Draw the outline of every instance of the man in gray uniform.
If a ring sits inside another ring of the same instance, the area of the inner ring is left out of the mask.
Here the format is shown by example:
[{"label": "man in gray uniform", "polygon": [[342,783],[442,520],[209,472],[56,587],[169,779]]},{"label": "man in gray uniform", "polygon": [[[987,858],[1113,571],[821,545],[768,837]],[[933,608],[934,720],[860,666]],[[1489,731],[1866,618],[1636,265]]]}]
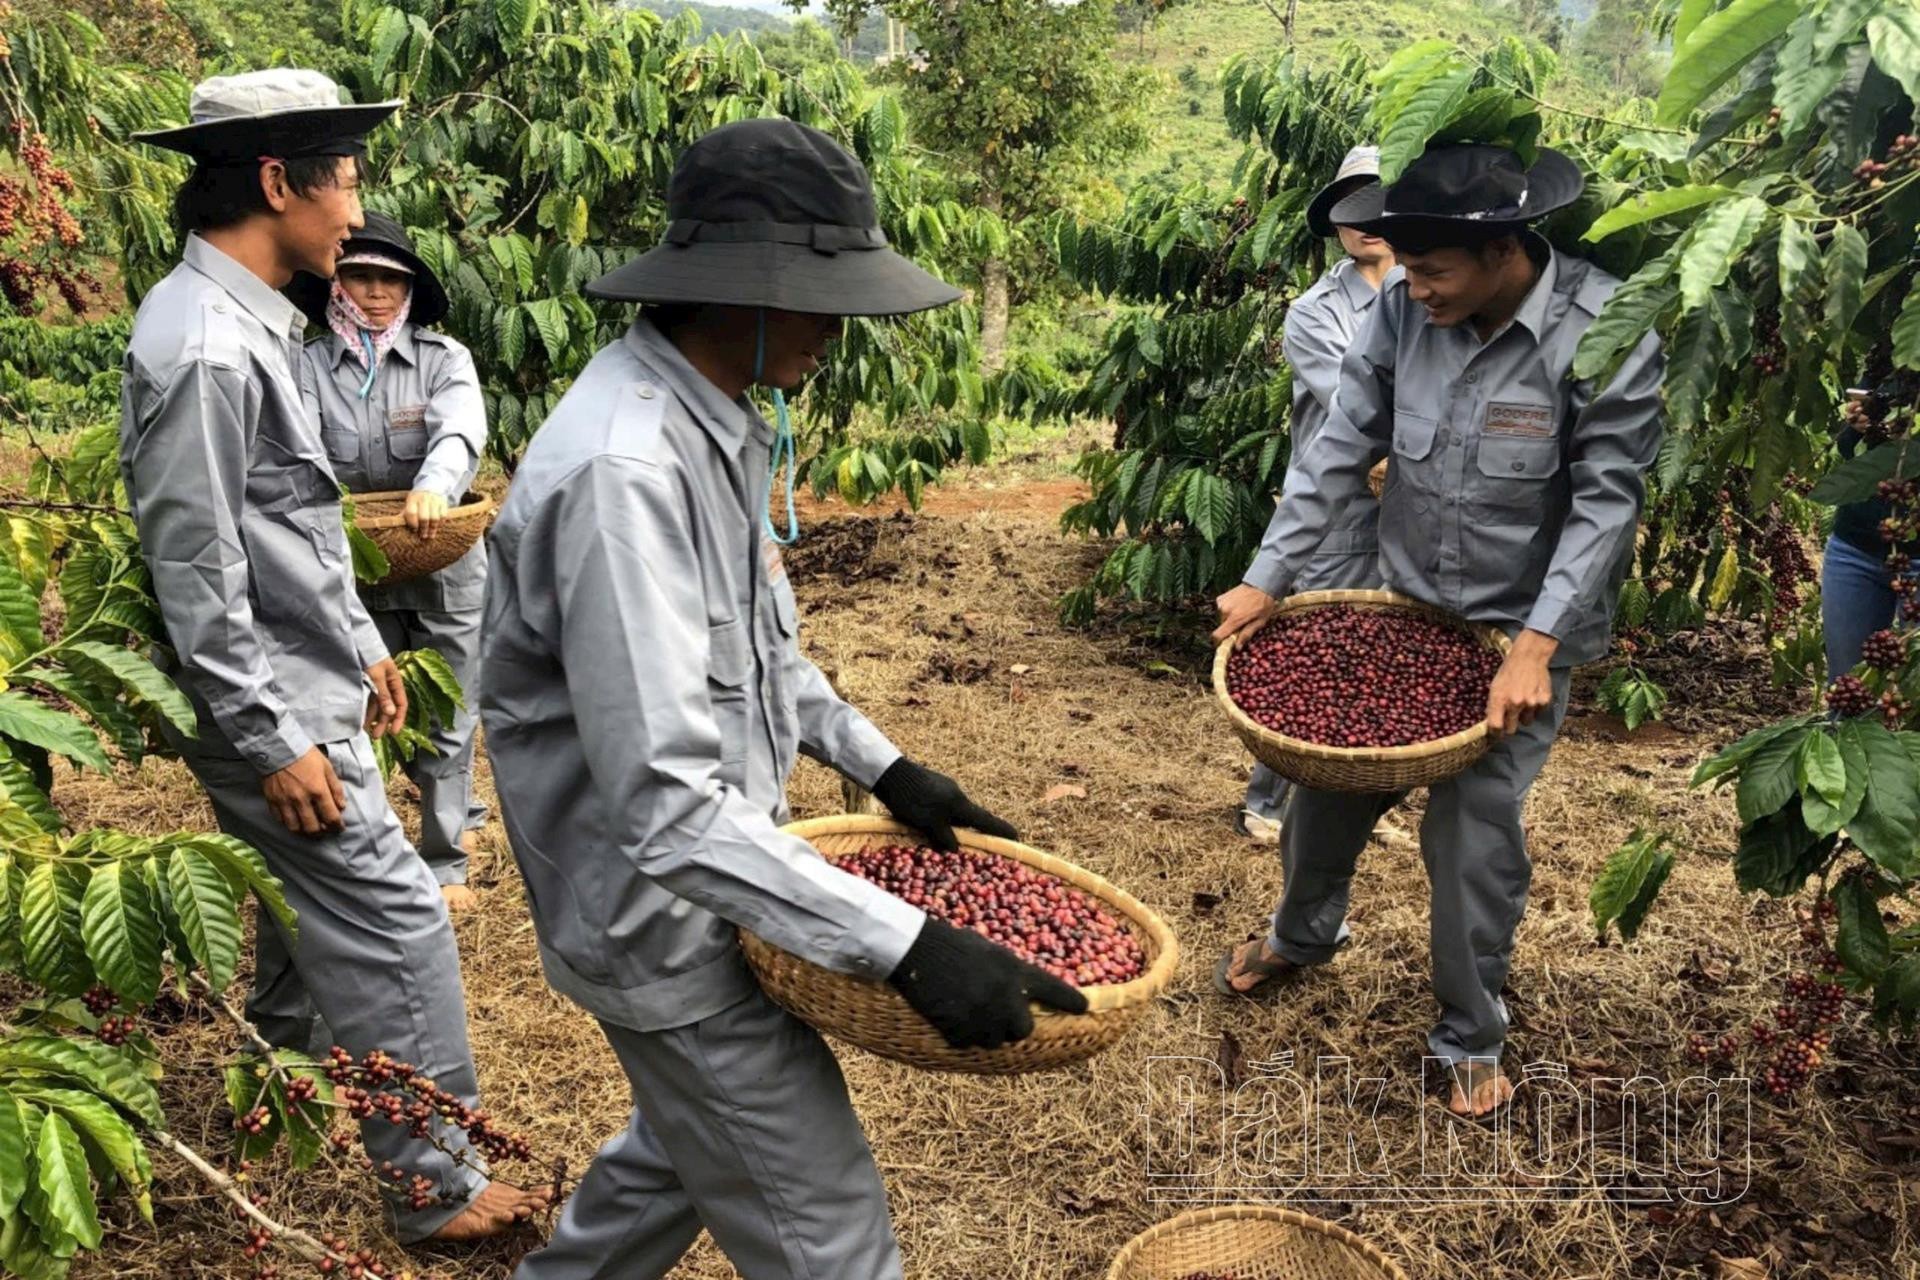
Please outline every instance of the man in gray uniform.
[{"label": "man in gray uniform", "polygon": [[[1604,389],[1569,375],[1576,345],[1618,282],[1584,261],[1559,255],[1524,225],[1576,200],[1583,181],[1571,161],[1547,149],[1529,170],[1507,148],[1456,144],[1432,148],[1389,189],[1365,188],[1335,205],[1333,220],[1384,236],[1400,262],[1343,366],[1334,412],[1291,472],[1272,524],[1242,585],[1221,598],[1220,637],[1256,631],[1309,562],[1333,516],[1354,500],[1375,460],[1392,452],[1380,530],[1381,563],[1389,588],[1503,629],[1515,640],[1491,687],[1486,713],[1499,741],[1473,769],[1431,789],[1420,841],[1432,891],[1432,978],[1442,1013],[1427,1043],[1452,1070],[1454,1112],[1485,1116],[1512,1097],[1498,1066],[1508,1022],[1501,994],[1531,875],[1520,811],[1565,713],[1571,667],[1602,657],[1660,432],[1662,362],[1653,336],[1643,339]],[[1273,982],[1300,967],[1326,963],[1345,939],[1348,893],[1355,862],[1378,815],[1399,798],[1296,789],[1283,839],[1287,878],[1270,936],[1236,953],[1236,964]]]},{"label": "man in gray uniform", "polygon": [[[1357,145],[1343,159],[1334,179],[1317,193],[1306,210],[1309,227],[1317,236],[1336,236],[1347,255],[1288,306],[1283,328],[1282,349],[1292,373],[1291,447],[1290,472],[1331,409],[1344,355],[1373,306],[1382,282],[1395,263],[1391,249],[1377,236],[1329,222],[1328,215],[1335,202],[1379,179],[1378,147]],[[1379,507],[1371,492],[1363,492],[1336,520],[1294,590],[1372,589],[1379,585],[1377,534]],[[1289,783],[1265,765],[1256,762],[1236,829],[1261,843],[1278,844]]]},{"label": "man in gray uniform", "polygon": [[[485,406],[472,357],[465,345],[433,328],[450,309],[446,292],[398,222],[372,211],[346,245],[332,283],[302,272],[286,293],[324,333],[307,345],[300,367],[302,394],[317,413],[323,442],[337,479],[353,493],[408,490],[404,517],[412,533],[431,539],[450,506],[460,501],[472,483],[488,436]],[[389,651],[432,649],[449,663],[469,705],[429,735],[433,750],[418,752],[404,768],[420,792],[421,852],[453,912],[476,905],[466,885],[474,832],[486,823],[487,809],[473,800],[472,772],[478,691],[479,632],[486,577],[485,543],[479,542],[443,570],[395,583],[361,586],[360,593]]]},{"label": "man in gray uniform", "polygon": [[[844,315],[894,316],[944,304],[958,293],[885,248],[865,170],[826,135],[785,120],[751,120],[713,130],[682,155],[669,187],[667,242],[592,284],[593,295],[651,304],[624,336],[596,355],[533,440],[490,537],[480,705],[507,833],[525,882],[549,982],[597,1018],[630,1080],[635,1104],[628,1127],[603,1148],[567,1206],[551,1243],[521,1264],[520,1280],[664,1276],[705,1226],[745,1280],[899,1280],[901,1269],[882,1185],[832,1053],[818,1034],[773,1004],[754,981],[736,942],[740,926],[813,963],[892,985],[955,1045],[998,1045],[1032,1031],[1031,1000],[1080,1013],[1085,997],[969,930],[953,928],[823,860],[782,830],[785,780],[801,751],[870,789],[898,819],[951,849],[956,825],[1012,834],[946,778],[905,759],[798,651],[795,598],[783,566],[770,508],[775,466],[793,467],[782,394],[816,370]],[[775,388],[776,432],[745,395],[754,383]]]},{"label": "man in gray uniform", "polygon": [[[124,364],[121,469],[169,639],[156,655],[196,706],[198,737],[176,744],[211,798],[222,831],[259,849],[298,916],[297,948],[262,913],[256,983],[262,1009],[300,1012],[260,1020],[269,1040],[304,1051],[323,1047],[325,1033],[356,1055],[382,1048],[478,1106],[455,943],[437,887],[399,830],[374,763],[367,732],[384,733],[402,722],[406,699],[399,675],[354,590],[336,483],[293,375],[304,321],[279,289],[299,268],[330,276],[341,243],[362,218],[357,194],[364,135],[398,105],[341,106],[335,83],[312,71],[280,70],[207,80],[192,92],[192,124],[143,138],[193,157],[196,166],[175,200],[185,260],[142,301]],[[500,1232],[547,1200],[488,1180],[380,1118],[362,1122],[367,1153],[434,1181],[440,1202],[418,1212],[392,1203],[402,1240],[465,1239]],[[448,1145],[460,1150],[464,1136],[446,1130]]]}]

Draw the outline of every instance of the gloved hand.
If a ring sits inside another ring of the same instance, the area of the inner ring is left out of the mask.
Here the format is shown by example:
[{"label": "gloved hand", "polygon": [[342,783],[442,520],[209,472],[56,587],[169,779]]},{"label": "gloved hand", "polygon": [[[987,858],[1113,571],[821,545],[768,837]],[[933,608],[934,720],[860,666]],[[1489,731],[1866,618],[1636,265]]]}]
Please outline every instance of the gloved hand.
[{"label": "gloved hand", "polygon": [[1014,953],[971,930],[958,928],[930,916],[888,981],[955,1048],[994,1048],[1026,1038],[1034,1030],[1029,1000],[1069,1013],[1086,1013],[1086,996],[1075,987],[1019,958]]},{"label": "gloved hand", "polygon": [[972,802],[954,780],[917,764],[903,756],[893,763],[871,789],[896,820],[923,833],[934,847],[948,852],[959,849],[953,827],[965,827],[1007,839],[1018,839],[1013,826]]}]

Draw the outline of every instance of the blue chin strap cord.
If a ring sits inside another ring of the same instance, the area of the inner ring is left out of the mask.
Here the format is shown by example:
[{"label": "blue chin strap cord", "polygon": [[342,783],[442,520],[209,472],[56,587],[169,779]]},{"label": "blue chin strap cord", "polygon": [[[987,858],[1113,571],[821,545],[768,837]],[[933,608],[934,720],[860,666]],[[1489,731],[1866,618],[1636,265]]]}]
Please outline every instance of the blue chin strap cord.
[{"label": "blue chin strap cord", "polygon": [[367,365],[367,375],[358,392],[358,397],[364,400],[368,398],[374,385],[377,369],[377,356],[371,333],[362,328],[359,333]]},{"label": "blue chin strap cord", "polygon": [[[768,535],[779,546],[790,546],[797,540],[799,529],[795,504],[795,443],[788,409],[782,389],[771,388],[771,397],[775,412],[776,432],[770,456],[762,522]],[[775,478],[783,469],[787,530],[784,537],[775,527],[772,516],[772,506]],[[757,341],[753,380],[757,384],[764,374],[766,313],[763,307],[758,314]]]}]

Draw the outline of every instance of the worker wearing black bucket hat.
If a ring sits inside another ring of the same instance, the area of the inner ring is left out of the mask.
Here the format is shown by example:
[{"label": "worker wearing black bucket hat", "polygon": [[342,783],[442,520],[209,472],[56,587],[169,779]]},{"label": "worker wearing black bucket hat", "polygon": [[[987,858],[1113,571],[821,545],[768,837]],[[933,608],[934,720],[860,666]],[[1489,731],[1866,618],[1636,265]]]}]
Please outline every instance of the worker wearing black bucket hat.
[{"label": "worker wearing black bucket hat", "polygon": [[[405,491],[402,514],[412,535],[426,541],[440,536],[441,520],[469,492],[488,436],[485,405],[472,356],[460,341],[433,328],[449,311],[446,291],[403,227],[386,215],[369,211],[364,224],[347,242],[332,282],[302,272],[286,292],[322,333],[308,342],[302,356],[302,393],[319,419],[323,443],[337,480],[353,493]],[[472,771],[478,688],[479,630],[486,575],[484,543],[478,542],[442,570],[396,583],[360,586],[361,598],[391,651],[433,650],[448,662],[468,703],[429,734],[432,750],[416,752],[403,768],[419,792],[421,824],[418,848],[453,912],[471,908],[477,900],[467,886],[468,859],[489,814],[473,800]]]},{"label": "worker wearing black bucket hat", "polygon": [[[167,635],[156,656],[194,703],[198,733],[173,744],[206,790],[222,831],[258,849],[298,916],[298,937],[261,913],[250,1014],[275,1045],[317,1053],[336,1043],[358,1056],[379,1048],[411,1063],[469,1106],[479,1106],[455,940],[440,893],[391,810],[369,738],[404,723],[405,686],[355,588],[336,481],[293,365],[305,320],[281,291],[298,269],[331,277],[343,243],[363,222],[357,191],[366,133],[397,104],[343,104],[335,82],[314,71],[281,69],[208,79],[192,90],[190,124],[144,137],[195,161],[174,205],[184,237],[182,262],[141,301],[125,357],[119,463]],[[374,1117],[361,1127],[369,1157],[403,1166],[433,1186],[424,1206],[388,1200],[403,1242],[496,1235],[541,1208],[549,1197],[490,1182],[463,1132],[443,1125],[436,1148]]]},{"label": "worker wearing black bucket hat", "polygon": [[[1585,261],[1559,254],[1526,226],[1575,200],[1582,184],[1572,163],[1548,150],[1530,167],[1504,147],[1460,145],[1433,147],[1388,188],[1363,188],[1335,203],[1330,218],[1385,237],[1399,260],[1343,366],[1332,414],[1295,461],[1263,543],[1242,584],[1221,597],[1219,638],[1256,631],[1299,579],[1332,515],[1359,497],[1373,463],[1391,454],[1380,524],[1380,566],[1388,588],[1505,631],[1514,643],[1490,688],[1487,712],[1498,741],[1475,767],[1431,788],[1420,843],[1432,890],[1432,973],[1441,1016],[1428,1037],[1429,1052],[1451,1068],[1455,1112],[1480,1117],[1503,1106],[1513,1090],[1498,1068],[1508,1021],[1501,995],[1531,873],[1520,813],[1527,790],[1546,760],[1566,707],[1571,667],[1603,656],[1661,426],[1661,359],[1655,337],[1645,337],[1605,386],[1572,377],[1574,350],[1618,282]],[[1322,792],[1296,787],[1283,834],[1284,894],[1257,959],[1269,984],[1330,959],[1347,939],[1346,906],[1355,863],[1378,817],[1397,797]]]},{"label": "worker wearing black bucket hat", "polygon": [[[1083,996],[970,931],[953,928],[826,862],[782,830],[787,774],[802,751],[873,791],[901,821],[952,848],[956,826],[1013,834],[948,779],[908,760],[799,653],[795,601],[779,552],[794,531],[790,505],[782,530],[771,517],[774,468],[793,468],[782,395],[818,367],[844,316],[915,313],[960,295],[887,248],[862,166],[825,135],[785,120],[755,120],[715,129],[685,152],[671,181],[666,241],[591,285],[594,295],[647,304],[629,331],[596,355],[533,439],[490,536],[481,707],[505,825],[528,891],[548,982],[597,1017],[633,1085],[630,1126],[602,1149],[566,1208],[551,1242],[520,1265],[520,1280],[664,1276],[705,1226],[746,1280],[902,1276],[883,1188],[832,1053],[816,1032],[768,1000],[746,967],[736,940],[739,926],[837,972],[889,982],[954,1044],[994,1046],[1030,1033],[1033,1001],[1081,1013]],[[773,389],[780,427],[769,427],[746,394],[755,383]]]}]

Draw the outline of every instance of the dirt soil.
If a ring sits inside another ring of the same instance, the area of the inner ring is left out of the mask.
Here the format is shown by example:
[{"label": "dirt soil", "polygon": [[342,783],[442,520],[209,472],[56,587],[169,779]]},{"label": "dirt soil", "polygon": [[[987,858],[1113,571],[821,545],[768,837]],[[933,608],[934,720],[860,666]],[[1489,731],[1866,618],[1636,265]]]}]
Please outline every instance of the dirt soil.
[{"label": "dirt soil", "polygon": [[[1389,1184],[1418,1184],[1423,1139],[1485,1145],[1485,1131],[1446,1123],[1420,1063],[1433,1006],[1427,979],[1427,889],[1413,849],[1374,845],[1363,858],[1351,901],[1354,944],[1331,966],[1265,1003],[1220,998],[1209,981],[1214,958],[1263,922],[1281,886],[1278,857],[1235,836],[1229,825],[1250,765],[1204,685],[1205,641],[1117,620],[1084,632],[1060,627],[1053,601],[1097,564],[1102,548],[1062,537],[1051,522],[1063,494],[996,496],[936,494],[929,515],[846,515],[815,505],[789,564],[803,603],[805,647],[908,753],[954,775],[1035,844],[1090,867],[1143,899],[1171,924],[1184,951],[1179,979],[1126,1042],[1078,1069],[1004,1080],[929,1075],[844,1048],[841,1057],[887,1185],[908,1275],[915,1280],[1097,1280],[1128,1238],[1184,1206],[1150,1201],[1149,1170],[1189,1174],[1201,1190],[1237,1185],[1206,1166],[1222,1155],[1255,1160],[1242,1138],[1205,1129],[1181,1152],[1169,1131],[1182,1098],[1218,1115],[1224,1080],[1253,1082],[1238,1097],[1250,1111],[1273,1078],[1330,1053],[1388,1084],[1374,1117]],[[1678,665],[1694,674],[1668,724],[1627,734],[1618,722],[1577,709],[1529,803],[1535,874],[1510,981],[1511,1064],[1559,1064],[1523,1092],[1514,1131],[1548,1119],[1557,1081],[1591,1095],[1590,1132],[1621,1145],[1619,1077],[1687,1078],[1686,1035],[1736,1030],[1771,1013],[1786,975],[1803,964],[1792,906],[1738,897],[1727,861],[1731,803],[1687,790],[1692,767],[1740,725],[1772,711],[1763,668],[1734,651],[1701,651]],[[1233,1192],[1331,1218],[1386,1249],[1415,1278],[1920,1276],[1916,1221],[1920,1096],[1913,1052],[1880,1043],[1856,1011],[1837,1031],[1830,1067],[1798,1105],[1729,1106],[1751,1132],[1751,1172],[1737,1150],[1719,1166],[1747,1190],[1723,1205],[1636,1204],[1606,1187],[1544,1192],[1555,1180],[1521,1171],[1470,1181],[1456,1203],[1377,1203],[1358,1179],[1316,1198],[1293,1196],[1284,1132],[1254,1192]],[[490,1111],[577,1174],[628,1115],[626,1085],[591,1019],[546,989],[511,858],[493,827],[475,878],[483,905],[458,925],[480,1077]],[[105,1250],[76,1269],[86,1277],[252,1276],[234,1222],[182,1167],[162,1158],[154,1228],[116,1209]],[[1672,879],[1635,944],[1595,943],[1586,896],[1601,861],[1639,825],[1666,827],[1681,840]],[[275,1159],[254,1175],[273,1213],[378,1245],[396,1260],[364,1175],[331,1168],[294,1176]],[[211,821],[178,765],[157,762],[112,783],[67,783],[60,798],[78,818],[162,831]],[[225,1149],[229,1120],[213,1068],[232,1047],[226,1030],[191,1016],[161,1030],[174,1068],[165,1085],[177,1131],[211,1151]],[[416,1273],[499,1280],[538,1234],[511,1242],[413,1253]],[[791,787],[799,817],[838,811],[838,778],[806,762]],[[704,1239],[674,1280],[720,1280],[735,1273]],[[1187,1093],[1159,1057],[1190,1058]],[[416,808],[397,782],[394,802],[410,824]]]}]

